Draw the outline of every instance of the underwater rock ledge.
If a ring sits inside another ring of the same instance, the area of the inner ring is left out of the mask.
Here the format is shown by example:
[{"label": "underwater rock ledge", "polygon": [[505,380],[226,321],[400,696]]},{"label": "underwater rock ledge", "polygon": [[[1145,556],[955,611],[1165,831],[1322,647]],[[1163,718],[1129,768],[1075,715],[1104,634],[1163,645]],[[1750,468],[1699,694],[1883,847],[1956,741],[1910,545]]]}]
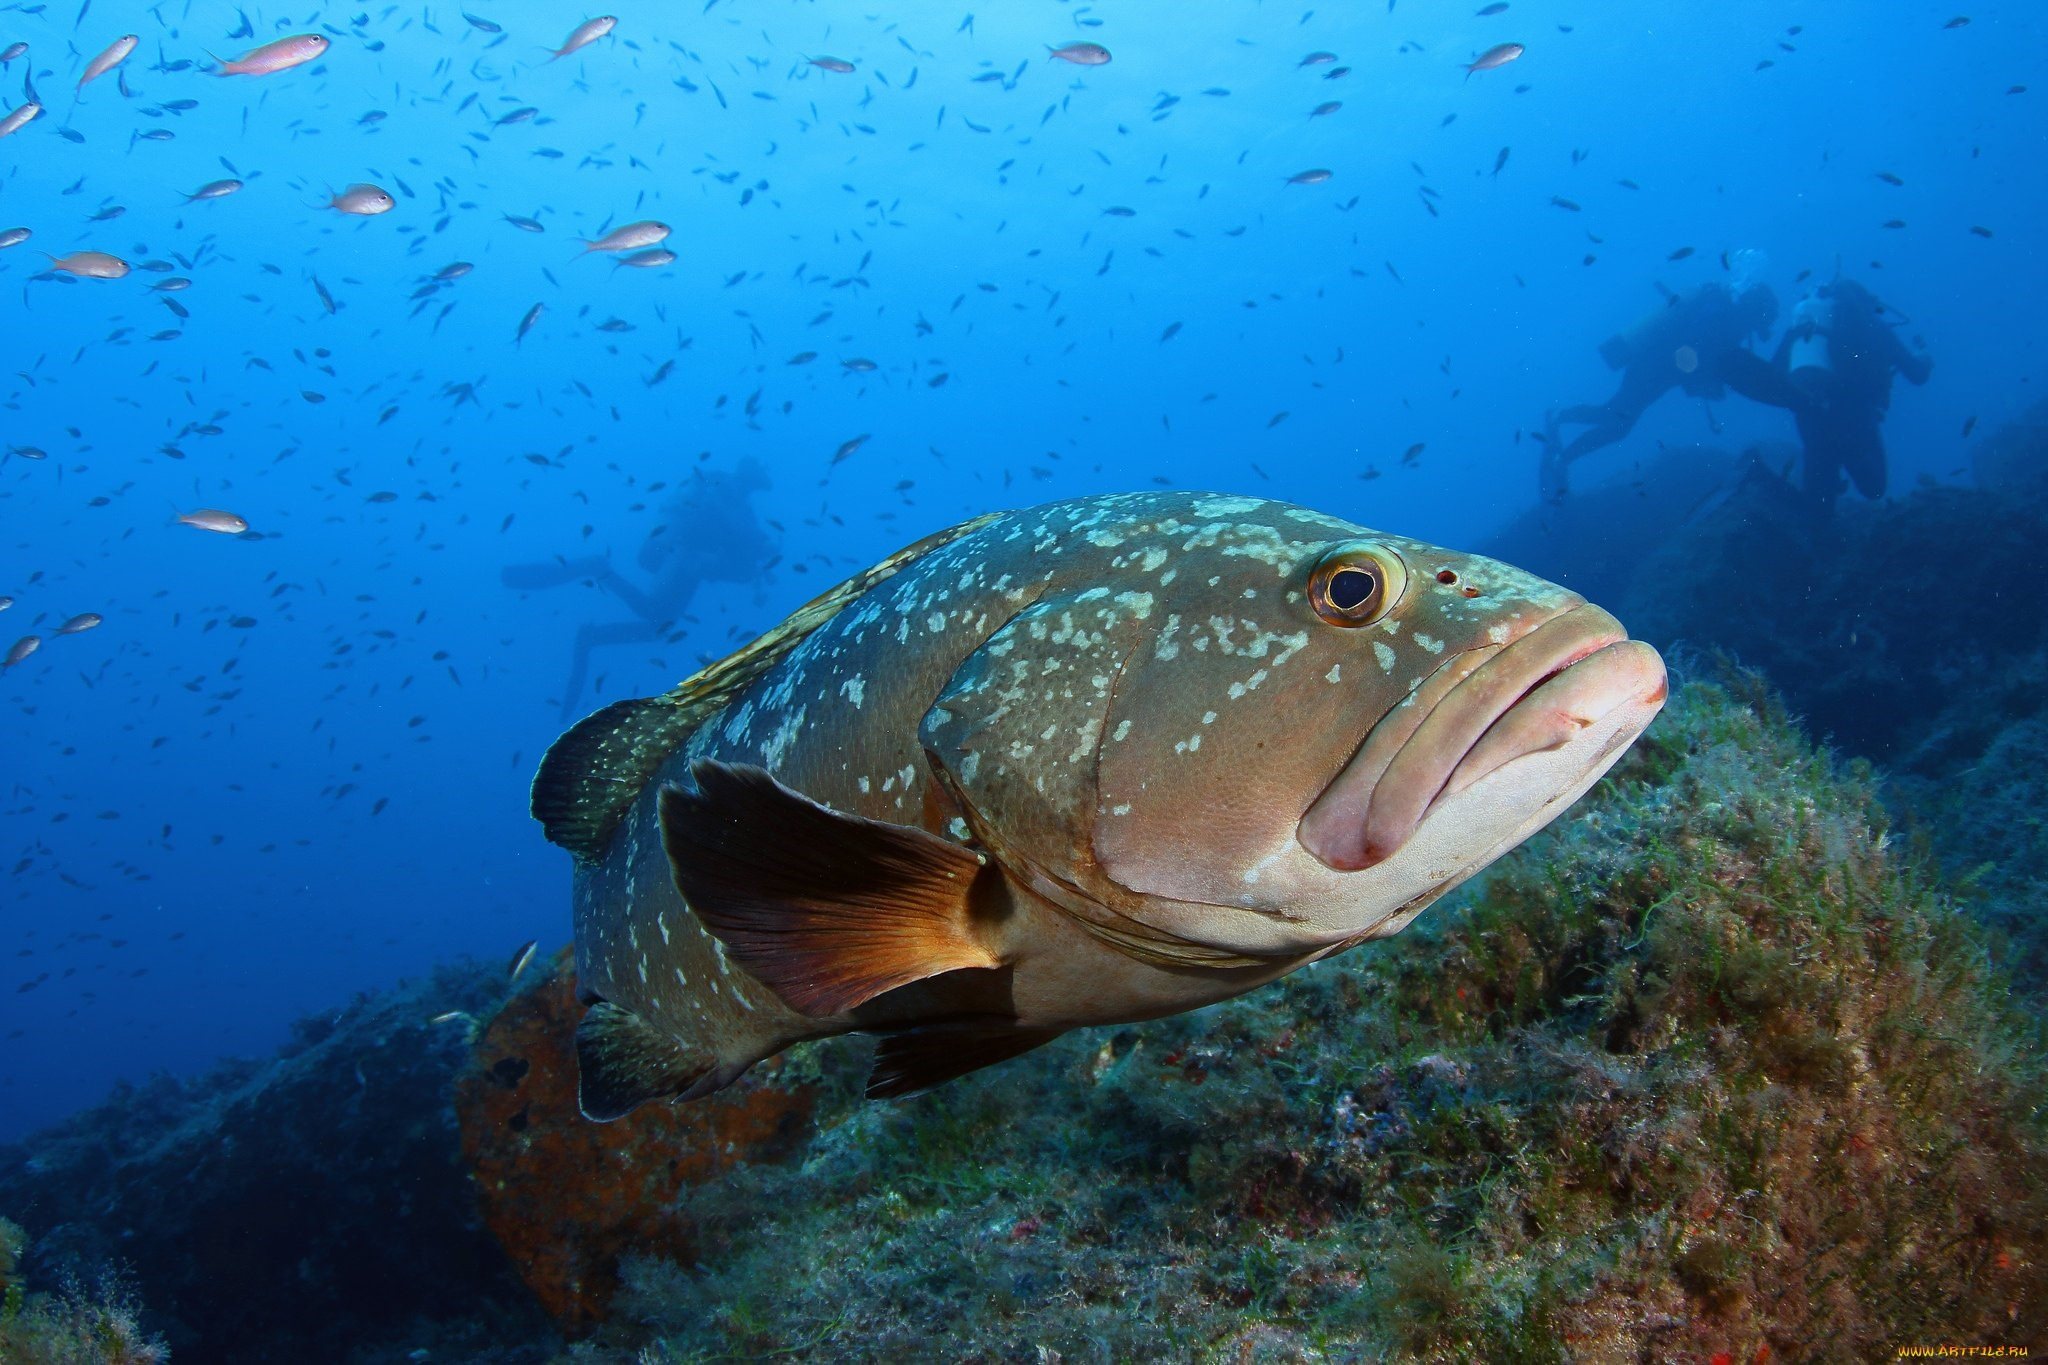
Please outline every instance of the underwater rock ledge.
[{"label": "underwater rock ledge", "polygon": [[175,1359],[203,1362],[392,1360],[423,1346],[437,1359],[544,1359],[554,1335],[478,1217],[448,1098],[468,1051],[461,1021],[430,1023],[444,1010],[488,1014],[505,996],[503,967],[466,963],[296,1023],[292,1042],[271,1060],[229,1062],[194,1080],[160,1077],[119,1088],[108,1100],[0,1152],[0,1213],[22,1225],[33,1240],[23,1267],[34,1285],[97,1284],[112,1267],[141,1303],[141,1324],[166,1338]]}]

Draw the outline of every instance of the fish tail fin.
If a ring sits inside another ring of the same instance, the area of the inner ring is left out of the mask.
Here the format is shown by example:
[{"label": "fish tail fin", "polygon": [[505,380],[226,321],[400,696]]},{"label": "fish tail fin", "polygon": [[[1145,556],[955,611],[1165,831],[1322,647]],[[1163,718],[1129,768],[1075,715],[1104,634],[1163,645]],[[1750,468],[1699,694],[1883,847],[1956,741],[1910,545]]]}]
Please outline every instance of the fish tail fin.
[{"label": "fish tail fin", "polygon": [[576,1033],[579,1080],[579,1109],[591,1121],[606,1122],[623,1117],[641,1104],[657,1099],[691,1099],[721,1088],[737,1076],[725,1076],[716,1055],[710,1048],[659,1029],[634,1012],[600,999],[591,1005]]}]

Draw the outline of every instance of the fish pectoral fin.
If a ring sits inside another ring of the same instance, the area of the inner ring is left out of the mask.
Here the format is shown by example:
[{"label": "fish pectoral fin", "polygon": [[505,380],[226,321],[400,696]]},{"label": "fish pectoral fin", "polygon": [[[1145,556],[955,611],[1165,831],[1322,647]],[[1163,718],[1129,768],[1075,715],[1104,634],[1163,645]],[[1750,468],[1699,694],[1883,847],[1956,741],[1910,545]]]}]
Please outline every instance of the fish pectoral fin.
[{"label": "fish pectoral fin", "polygon": [[717,1072],[717,1060],[707,1053],[693,1050],[626,1008],[601,1000],[590,1006],[576,1033],[579,1080],[579,1107],[585,1118],[601,1123],[621,1118],[647,1100],[694,1096],[712,1087],[699,1086]]},{"label": "fish pectoral fin", "polygon": [[737,963],[799,1012],[816,1017],[842,1013],[890,989],[945,972],[1001,965],[996,955],[976,934],[970,913],[971,888],[987,863],[981,855],[923,830],[836,812],[785,786],[760,767],[701,760],[690,768],[695,789],[667,786],[660,795],[660,824],[675,883],[685,902]]},{"label": "fish pectoral fin", "polygon": [[931,1026],[886,1036],[880,1041],[864,1093],[868,1099],[893,1098],[918,1093],[972,1072],[1007,1061],[1059,1037],[1065,1030],[1022,1028],[1011,1020],[994,1019]]}]

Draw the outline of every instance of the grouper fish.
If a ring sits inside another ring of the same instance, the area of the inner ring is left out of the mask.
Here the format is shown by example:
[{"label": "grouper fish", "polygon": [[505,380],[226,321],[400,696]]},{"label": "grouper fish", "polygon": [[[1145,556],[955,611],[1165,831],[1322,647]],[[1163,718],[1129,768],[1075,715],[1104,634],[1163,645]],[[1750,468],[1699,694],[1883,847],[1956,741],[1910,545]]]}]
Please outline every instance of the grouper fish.
[{"label": "grouper fish", "polygon": [[779,627],[661,696],[609,705],[569,730],[547,753],[533,786],[532,813],[572,855],[577,987],[589,1009],[577,1031],[581,1108],[605,1121],[656,1098],[705,1096],[795,1042],[858,1031],[881,1035],[867,1095],[905,1095],[1013,1057],[1075,1028],[1155,1019],[1233,997],[1370,939],[1385,937],[1566,810],[1644,730],[1667,696],[1663,660],[1581,596],[1507,565],[1255,497],[1164,492],[1093,497],[977,518],[919,541],[800,609]]}]

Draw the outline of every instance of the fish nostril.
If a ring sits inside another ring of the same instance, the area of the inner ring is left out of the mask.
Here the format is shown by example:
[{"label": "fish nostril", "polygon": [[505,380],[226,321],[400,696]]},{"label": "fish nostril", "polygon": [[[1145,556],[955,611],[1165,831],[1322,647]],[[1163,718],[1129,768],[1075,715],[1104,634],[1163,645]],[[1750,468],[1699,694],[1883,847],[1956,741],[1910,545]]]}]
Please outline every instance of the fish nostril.
[{"label": "fish nostril", "polygon": [[1476,598],[1482,594],[1479,589],[1472,586],[1468,585],[1462,588],[1462,594],[1467,598]]},{"label": "fish nostril", "polygon": [[1438,571],[1436,577],[1438,582],[1447,586],[1457,584],[1459,577],[1453,569],[1445,568]]}]

